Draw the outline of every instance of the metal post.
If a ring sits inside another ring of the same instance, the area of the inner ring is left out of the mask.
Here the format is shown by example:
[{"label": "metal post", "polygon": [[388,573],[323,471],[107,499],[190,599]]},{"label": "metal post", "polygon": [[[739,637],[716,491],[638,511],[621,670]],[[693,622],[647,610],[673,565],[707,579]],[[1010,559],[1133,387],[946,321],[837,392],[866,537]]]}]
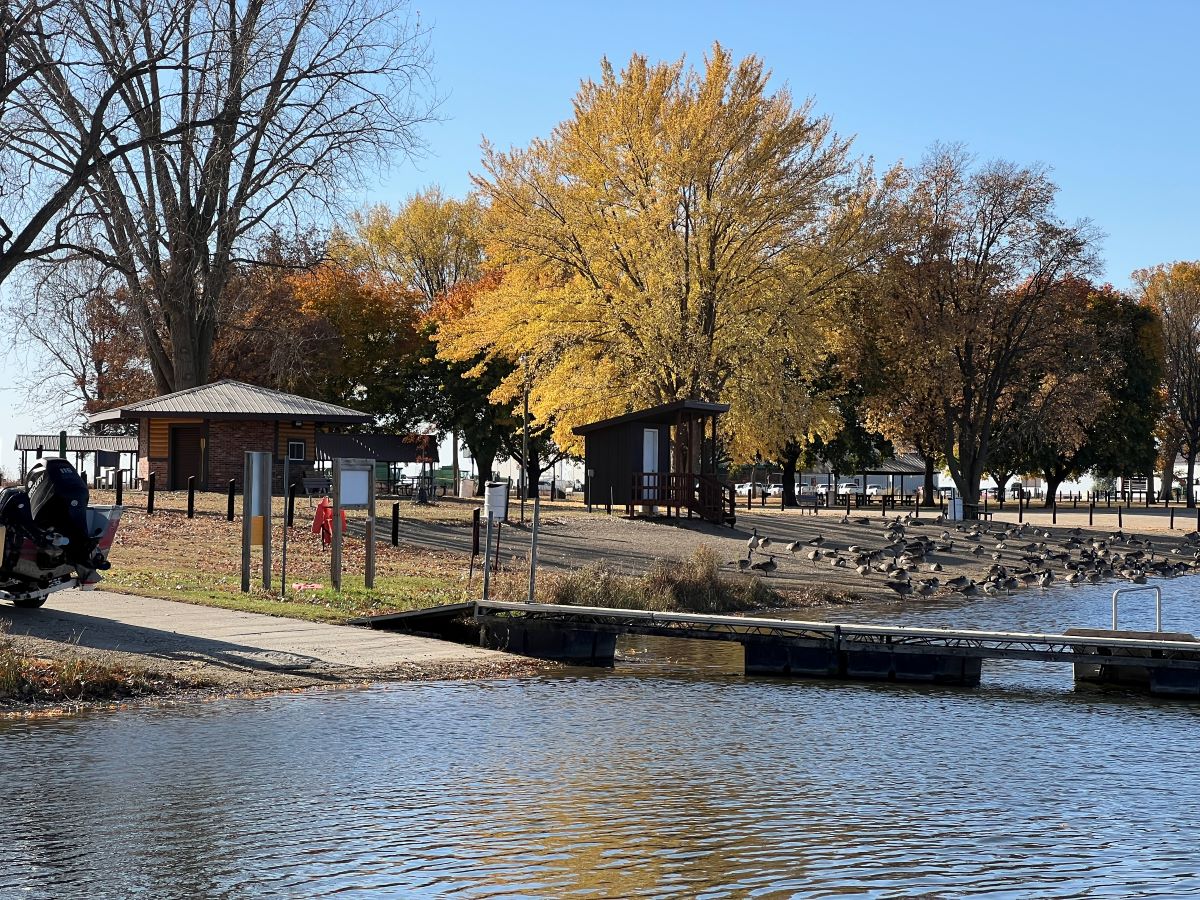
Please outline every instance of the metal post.
[{"label": "metal post", "polygon": [[333,539],[331,547],[331,584],[334,590],[341,591],[342,550],[343,531],[341,520],[340,487],[341,477],[340,458],[336,458],[332,461],[333,529]]},{"label": "metal post", "polygon": [[1093,499],[1089,504],[1089,510],[1088,515],[1089,527],[1093,527],[1093,523],[1095,507],[1095,503]]},{"label": "metal post", "polygon": [[154,511],[155,492],[156,484],[156,472],[151,471],[149,475],[148,482],[147,509],[147,516],[152,515]]},{"label": "metal post", "polygon": [[1123,526],[1123,512],[1122,508],[1118,505],[1118,523],[1119,531]]},{"label": "metal post", "polygon": [[527,475],[529,468],[529,435],[528,431],[529,415],[529,394],[527,356],[522,355],[521,360],[523,371],[523,419],[522,448],[521,493],[520,515],[521,525],[525,524],[525,503],[528,492]]},{"label": "metal post", "polygon": [[538,538],[540,519],[540,494],[534,498],[533,523],[531,538],[529,578],[527,602],[531,603],[535,602]]},{"label": "metal post", "polygon": [[490,575],[491,569],[491,538],[494,514],[493,512],[489,511],[487,517],[487,523],[484,550],[484,562],[482,596],[482,601],[487,602],[489,598]]},{"label": "metal post", "polygon": [[1057,525],[1057,503],[1056,498],[1052,502],[1052,525]]},{"label": "metal post", "polygon": [[1023,524],[1024,500],[1024,491],[1022,490],[1018,497],[1018,522]]},{"label": "metal post", "polygon": [[376,564],[376,518],[375,467],[373,459],[368,480],[368,496],[367,515],[365,525],[366,556],[364,586],[369,589],[374,587]]},{"label": "metal post", "polygon": [[504,521],[497,522],[496,533],[495,556],[493,563],[496,572],[498,575],[499,569],[500,549],[501,541],[501,532]]},{"label": "metal post", "polygon": [[[399,520],[400,504],[395,501],[392,506],[392,519],[391,542],[393,547],[398,547],[399,529]],[[476,509],[476,515],[479,513]]]},{"label": "metal post", "polygon": [[272,563],[273,489],[272,456],[270,452],[258,452],[256,456],[258,469],[256,479],[262,511],[263,523],[262,568],[262,584],[265,591],[269,591],[271,587]]},{"label": "metal post", "polygon": [[287,528],[294,527],[294,521],[295,501],[298,485],[287,480],[290,478],[289,469],[289,462],[285,457],[284,466],[284,482],[287,486],[286,518],[285,523]]},{"label": "metal post", "polygon": [[59,453],[60,457],[65,459],[67,456],[67,433],[64,429],[59,432]]},{"label": "metal post", "polygon": [[226,513],[227,521],[233,521],[235,512],[235,502],[236,480],[231,478],[228,483],[227,494],[227,509]]},{"label": "metal post", "polygon": [[123,493],[124,469],[117,469],[115,474],[117,479],[116,488],[116,493],[115,502],[117,506],[123,505]]},{"label": "metal post", "polygon": [[195,502],[195,476],[189,476],[187,480],[187,518],[190,519],[194,518]]},{"label": "metal post", "polygon": [[286,598],[287,585],[286,576],[288,533],[292,525],[292,519],[295,485],[290,484],[290,462],[289,455],[284,454],[282,482],[287,492],[285,506],[285,526],[283,530],[281,553],[281,599]]},{"label": "metal post", "polygon": [[[250,451],[245,451],[244,458],[243,495],[242,510],[242,554],[241,587],[242,592],[249,592],[250,586],[252,515],[252,509],[251,505],[255,472]],[[232,503],[232,492],[229,497]]]}]

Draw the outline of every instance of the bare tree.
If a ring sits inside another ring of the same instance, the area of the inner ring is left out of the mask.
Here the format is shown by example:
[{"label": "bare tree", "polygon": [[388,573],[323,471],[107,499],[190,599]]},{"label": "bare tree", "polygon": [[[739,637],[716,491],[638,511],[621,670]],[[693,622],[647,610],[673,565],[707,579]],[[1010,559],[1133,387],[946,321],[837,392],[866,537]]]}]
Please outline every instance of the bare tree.
[{"label": "bare tree", "polygon": [[[125,28],[147,33],[145,42],[110,47],[103,67],[80,29],[82,22],[103,15],[109,5],[95,0],[0,0],[0,283],[22,264],[61,250],[70,243],[64,225],[65,215],[79,199],[83,188],[105,167],[152,141],[167,140],[179,132],[178,126],[160,133],[131,131],[127,126],[134,110],[123,105],[123,95],[143,93],[165,73],[178,70],[179,30],[175,25],[179,4],[145,2],[124,8]],[[76,98],[69,121],[64,120],[51,101],[49,87]]]},{"label": "bare tree", "polygon": [[128,327],[128,300],[122,281],[93,258],[80,256],[35,265],[29,278],[21,281],[28,289],[29,300],[6,311],[12,314],[16,345],[30,348],[36,361],[27,366],[20,382],[32,408],[56,411],[60,422],[110,407],[152,396],[155,388],[139,335]]},{"label": "bare tree", "polygon": [[[102,6],[88,0],[62,0],[76,16],[75,34],[94,60],[98,79],[110,81],[129,56],[153,56],[169,45],[177,68],[169,75],[120,83],[114,95],[127,115],[111,126],[106,146],[140,145],[142,149],[103,160],[69,219],[73,232],[90,236],[78,249],[94,255],[123,277],[159,391],[176,390],[205,383],[220,322],[221,297],[239,263],[252,261],[254,240],[275,225],[323,215],[367,161],[378,162],[419,148],[417,126],[431,116],[427,35],[401,5],[378,0],[240,0],[108,0]],[[33,116],[51,153],[63,154],[85,134],[91,97],[66,78],[45,78],[48,110]],[[153,27],[144,27],[148,8],[153,9]]]}]

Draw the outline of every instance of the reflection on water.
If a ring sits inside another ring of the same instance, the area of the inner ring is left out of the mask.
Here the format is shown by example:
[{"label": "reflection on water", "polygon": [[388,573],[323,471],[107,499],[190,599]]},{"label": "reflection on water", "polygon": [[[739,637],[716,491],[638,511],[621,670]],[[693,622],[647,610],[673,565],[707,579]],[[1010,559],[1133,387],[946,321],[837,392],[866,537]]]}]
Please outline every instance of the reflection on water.
[{"label": "reflection on water", "polygon": [[[0,895],[124,897],[363,896],[565,897],[932,896],[1076,897],[1179,896],[1200,892],[1200,823],[1194,813],[1200,740],[1200,708],[1177,702],[1076,694],[1063,667],[985,664],[985,685],[975,690],[742,678],[738,649],[721,643],[645,642],[624,645],[619,670],[506,682],[417,684],[85,716],[54,722],[0,723],[3,780],[0,825],[9,841],[0,861]],[[895,605],[861,612],[865,619],[944,624],[1039,628],[1106,621],[1107,593],[1092,591],[904,611]],[[1174,581],[1168,586],[1167,627],[1196,626],[1195,606]]]}]

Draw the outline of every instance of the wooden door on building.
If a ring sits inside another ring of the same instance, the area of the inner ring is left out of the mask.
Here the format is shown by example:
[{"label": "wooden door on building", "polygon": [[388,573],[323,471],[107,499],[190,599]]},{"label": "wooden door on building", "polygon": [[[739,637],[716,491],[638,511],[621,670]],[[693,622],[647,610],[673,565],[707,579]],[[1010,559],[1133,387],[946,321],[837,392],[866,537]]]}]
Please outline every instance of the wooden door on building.
[{"label": "wooden door on building", "polygon": [[203,449],[206,431],[202,425],[177,425],[170,428],[170,469],[171,479],[170,490],[185,490],[189,476],[196,476],[197,487],[203,487],[204,478],[203,467]]}]

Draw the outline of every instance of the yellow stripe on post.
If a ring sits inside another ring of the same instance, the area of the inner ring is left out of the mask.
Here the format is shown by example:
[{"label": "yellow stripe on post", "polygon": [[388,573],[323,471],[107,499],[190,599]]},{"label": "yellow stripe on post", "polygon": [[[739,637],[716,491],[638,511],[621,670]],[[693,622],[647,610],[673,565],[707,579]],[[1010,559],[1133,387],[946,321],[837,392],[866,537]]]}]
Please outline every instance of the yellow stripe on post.
[{"label": "yellow stripe on post", "polygon": [[263,546],[264,541],[265,517],[261,515],[251,516],[251,527],[250,542],[251,546]]}]

